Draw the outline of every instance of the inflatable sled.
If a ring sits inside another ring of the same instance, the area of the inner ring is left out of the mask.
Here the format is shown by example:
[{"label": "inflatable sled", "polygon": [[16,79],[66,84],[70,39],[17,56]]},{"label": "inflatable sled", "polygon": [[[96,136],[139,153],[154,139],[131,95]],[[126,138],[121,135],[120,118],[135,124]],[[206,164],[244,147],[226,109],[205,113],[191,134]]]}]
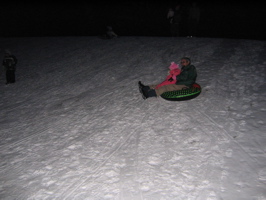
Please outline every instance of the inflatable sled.
[{"label": "inflatable sled", "polygon": [[162,98],[166,100],[173,101],[180,101],[189,100],[194,98],[198,96],[201,92],[201,86],[199,84],[195,83],[190,88],[186,89],[173,91],[165,92],[162,94],[161,95]]}]

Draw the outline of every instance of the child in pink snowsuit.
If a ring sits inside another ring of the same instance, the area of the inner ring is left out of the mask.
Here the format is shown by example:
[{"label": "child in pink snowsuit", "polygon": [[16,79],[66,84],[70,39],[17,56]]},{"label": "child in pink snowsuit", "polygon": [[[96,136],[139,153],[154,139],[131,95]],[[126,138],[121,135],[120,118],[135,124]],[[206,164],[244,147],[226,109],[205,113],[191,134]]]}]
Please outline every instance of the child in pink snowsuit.
[{"label": "child in pink snowsuit", "polygon": [[169,74],[166,78],[165,81],[164,81],[158,85],[157,85],[155,89],[157,89],[162,86],[164,85],[175,84],[176,82],[176,76],[180,74],[181,72],[181,71],[178,64],[177,64],[173,62],[171,62],[171,65],[169,66],[170,72],[169,70]]}]

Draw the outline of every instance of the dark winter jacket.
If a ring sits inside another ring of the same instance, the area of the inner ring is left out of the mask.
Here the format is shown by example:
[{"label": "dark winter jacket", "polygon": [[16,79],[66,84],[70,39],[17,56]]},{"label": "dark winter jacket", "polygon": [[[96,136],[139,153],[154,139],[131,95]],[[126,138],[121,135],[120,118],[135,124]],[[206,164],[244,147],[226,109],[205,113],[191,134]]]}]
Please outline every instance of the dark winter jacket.
[{"label": "dark winter jacket", "polygon": [[5,56],[3,60],[3,65],[5,70],[8,71],[10,70],[15,71],[16,69],[17,60],[15,56],[13,55],[8,55],[10,56]]},{"label": "dark winter jacket", "polygon": [[180,11],[176,11],[173,17],[173,24],[179,24],[181,21],[182,16]]},{"label": "dark winter jacket", "polygon": [[187,65],[189,66],[182,67],[181,72],[177,77],[176,75],[176,80],[177,80],[176,84],[179,85],[185,85],[189,87],[190,87],[195,83],[197,76],[197,72],[195,66],[191,65]]}]

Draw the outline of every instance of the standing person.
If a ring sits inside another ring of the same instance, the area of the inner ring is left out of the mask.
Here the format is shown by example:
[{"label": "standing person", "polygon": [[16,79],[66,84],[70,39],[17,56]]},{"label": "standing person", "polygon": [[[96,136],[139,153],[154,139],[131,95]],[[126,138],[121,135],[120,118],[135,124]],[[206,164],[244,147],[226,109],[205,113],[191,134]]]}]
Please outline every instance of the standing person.
[{"label": "standing person", "polygon": [[17,60],[17,59],[14,55],[13,56],[9,50],[5,50],[5,53],[3,61],[3,66],[6,73],[6,84],[15,83],[15,75]]},{"label": "standing person", "polygon": [[176,9],[170,8],[169,9],[167,15],[167,19],[169,20],[170,28],[170,32],[172,37],[178,37],[180,32],[180,23],[181,25],[182,14],[180,9],[180,5],[178,5],[174,8]]},{"label": "standing person", "polygon": [[189,8],[188,15],[188,36],[191,37],[195,36],[197,35],[198,27],[200,19],[200,8],[198,7],[196,2],[192,2],[192,6]]},{"label": "standing person", "polygon": [[182,19],[181,6],[179,5],[178,4],[175,8],[174,13],[172,27],[171,32],[173,37],[179,37],[180,35],[180,26]]},{"label": "standing person", "polygon": [[146,86],[139,82],[140,89],[145,99],[151,97],[155,97],[159,96],[165,92],[179,90],[186,89],[190,87],[195,83],[197,76],[197,72],[195,66],[191,64],[191,62],[190,58],[186,57],[182,57],[184,58],[181,58],[181,72],[180,74],[176,76],[176,83],[162,86],[157,89],[156,88],[157,85]]},{"label": "standing person", "polygon": [[171,36],[173,36],[173,30],[172,32],[173,26],[173,22],[174,14],[174,10],[171,8],[169,8],[167,15],[167,20],[169,21],[170,29]]}]

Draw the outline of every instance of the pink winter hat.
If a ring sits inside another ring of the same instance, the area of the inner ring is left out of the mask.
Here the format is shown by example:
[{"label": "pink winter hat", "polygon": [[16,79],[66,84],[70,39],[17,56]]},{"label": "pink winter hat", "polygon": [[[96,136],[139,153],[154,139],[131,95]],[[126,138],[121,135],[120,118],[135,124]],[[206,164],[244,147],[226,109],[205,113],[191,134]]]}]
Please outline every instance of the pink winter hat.
[{"label": "pink winter hat", "polygon": [[169,68],[171,70],[179,68],[179,65],[174,62],[171,62],[171,66],[170,64]]}]

